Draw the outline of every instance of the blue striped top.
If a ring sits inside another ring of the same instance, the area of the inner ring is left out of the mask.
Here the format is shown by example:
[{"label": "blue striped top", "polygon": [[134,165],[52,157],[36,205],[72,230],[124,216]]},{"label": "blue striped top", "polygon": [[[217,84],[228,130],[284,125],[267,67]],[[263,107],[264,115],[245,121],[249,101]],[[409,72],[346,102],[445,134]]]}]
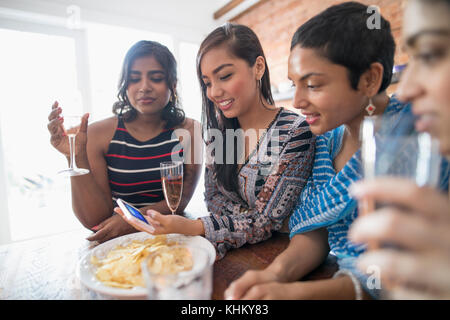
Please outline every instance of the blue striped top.
[{"label": "blue striped top", "polygon": [[[340,269],[349,269],[359,280],[368,293],[377,298],[380,292],[377,288],[370,287],[368,281],[368,275],[361,272],[355,267],[356,258],[366,249],[365,245],[352,243],[347,236],[350,226],[357,217],[358,213],[356,200],[351,197],[348,191],[349,185],[362,178],[361,155],[361,149],[356,152],[340,172],[335,172],[333,161],[341,149],[345,126],[341,126],[316,138],[316,150],[312,174],[301,194],[296,208],[289,221],[290,233],[290,238],[298,234],[324,227],[328,229],[328,240],[331,251],[337,256]],[[384,113],[384,125],[382,129],[399,135],[414,129],[414,123],[410,104],[403,104],[393,96]],[[441,170],[441,179],[439,187],[444,190],[448,188],[449,166],[447,162],[443,160]]]},{"label": "blue striped top", "polygon": [[121,198],[131,204],[139,208],[148,205],[164,200],[162,188],[160,170],[160,163],[164,161],[171,161],[172,155],[180,159],[183,155],[183,149],[177,137],[173,136],[174,129],[169,129],[165,130],[155,137],[147,141],[142,142],[134,138],[125,127],[122,117],[118,117],[118,125],[114,135],[110,143],[106,157],[108,177],[113,199]]},{"label": "blue striped top", "polygon": [[[357,218],[357,202],[348,194],[348,189],[351,184],[361,178],[361,150],[357,151],[339,173],[334,170],[333,161],[340,151],[345,129],[344,125],[317,137],[316,142],[316,150],[313,171],[301,195],[297,206],[290,220],[290,236],[327,226],[329,234],[329,241],[330,249],[339,257],[357,257],[365,248],[361,245],[356,245],[348,241],[347,234],[350,225]],[[390,121],[386,126],[391,129],[398,126],[401,119],[412,112],[410,106],[401,103],[393,96],[384,113],[384,117]]]}]

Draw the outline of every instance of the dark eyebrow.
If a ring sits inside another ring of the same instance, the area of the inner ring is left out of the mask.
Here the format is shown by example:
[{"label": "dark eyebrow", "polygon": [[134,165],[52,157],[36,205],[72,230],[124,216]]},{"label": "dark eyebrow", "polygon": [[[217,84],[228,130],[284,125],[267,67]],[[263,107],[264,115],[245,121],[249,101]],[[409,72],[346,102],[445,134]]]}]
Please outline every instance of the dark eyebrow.
[{"label": "dark eyebrow", "polygon": [[303,81],[312,76],[321,76],[325,75],[323,73],[311,72],[309,73],[308,73],[304,75],[300,78],[300,81]]},{"label": "dark eyebrow", "polygon": [[419,38],[422,36],[426,35],[430,35],[449,36],[450,34],[450,30],[446,29],[430,29],[426,30],[423,30],[409,37],[406,41],[407,46],[412,47],[413,47],[418,39]]},{"label": "dark eyebrow", "polygon": [[[229,66],[233,66],[233,64],[229,64],[231,63],[227,64],[223,64],[218,67],[215,69],[214,69],[212,73],[215,74],[217,73],[224,68]],[[207,78],[207,76],[202,75],[202,78]]]},{"label": "dark eyebrow", "polygon": [[[156,74],[160,74],[165,75],[165,72],[161,70],[152,70],[154,71],[149,71],[147,74],[151,76]],[[136,70],[131,70],[130,73],[130,75],[141,75],[141,72]]]}]

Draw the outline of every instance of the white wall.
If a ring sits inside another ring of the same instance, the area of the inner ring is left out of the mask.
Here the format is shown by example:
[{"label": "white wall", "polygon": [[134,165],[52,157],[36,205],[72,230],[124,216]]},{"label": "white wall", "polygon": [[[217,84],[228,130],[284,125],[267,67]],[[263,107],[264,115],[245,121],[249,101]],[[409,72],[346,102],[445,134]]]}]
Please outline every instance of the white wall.
[{"label": "white wall", "polygon": [[168,33],[184,41],[199,42],[219,23],[213,20],[213,12],[222,6],[227,0],[125,0],[25,0],[0,0],[0,20],[3,14],[20,15],[24,18],[33,19],[43,19],[48,22],[64,24],[68,15],[67,8],[73,4],[79,7],[82,21],[117,25],[140,29],[145,29],[153,32]]},{"label": "white wall", "polygon": [[[9,227],[9,217],[8,202],[7,191],[5,182],[6,180],[5,167],[4,162],[3,155],[0,151],[0,245],[3,244],[9,243],[11,239]],[[3,150],[1,135],[0,136],[0,150]],[[0,130],[1,132],[1,127]]]}]

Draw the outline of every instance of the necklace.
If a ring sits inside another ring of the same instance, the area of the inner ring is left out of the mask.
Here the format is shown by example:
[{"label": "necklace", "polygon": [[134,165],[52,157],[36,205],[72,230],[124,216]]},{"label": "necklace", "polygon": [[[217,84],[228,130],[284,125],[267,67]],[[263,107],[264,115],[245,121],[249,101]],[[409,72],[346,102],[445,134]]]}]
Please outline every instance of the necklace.
[{"label": "necklace", "polygon": [[239,174],[242,168],[247,164],[249,160],[253,155],[259,151],[260,144],[263,140],[267,134],[268,130],[271,128],[278,118],[283,109],[283,107],[280,107],[280,108],[275,116],[266,128],[264,132],[258,140],[257,143],[256,147],[253,150],[246,158],[244,163],[239,167],[238,174]]}]

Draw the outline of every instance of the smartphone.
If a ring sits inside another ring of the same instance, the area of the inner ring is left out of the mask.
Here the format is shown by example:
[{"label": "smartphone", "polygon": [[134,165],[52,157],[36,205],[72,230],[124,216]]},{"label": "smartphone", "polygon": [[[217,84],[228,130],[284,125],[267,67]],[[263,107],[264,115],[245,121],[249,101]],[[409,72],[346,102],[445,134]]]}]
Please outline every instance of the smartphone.
[{"label": "smartphone", "polygon": [[119,206],[124,214],[127,220],[132,221],[136,223],[146,230],[147,232],[152,233],[153,233],[154,229],[151,225],[140,212],[139,210],[130,204],[121,199],[117,199],[116,201]]}]

